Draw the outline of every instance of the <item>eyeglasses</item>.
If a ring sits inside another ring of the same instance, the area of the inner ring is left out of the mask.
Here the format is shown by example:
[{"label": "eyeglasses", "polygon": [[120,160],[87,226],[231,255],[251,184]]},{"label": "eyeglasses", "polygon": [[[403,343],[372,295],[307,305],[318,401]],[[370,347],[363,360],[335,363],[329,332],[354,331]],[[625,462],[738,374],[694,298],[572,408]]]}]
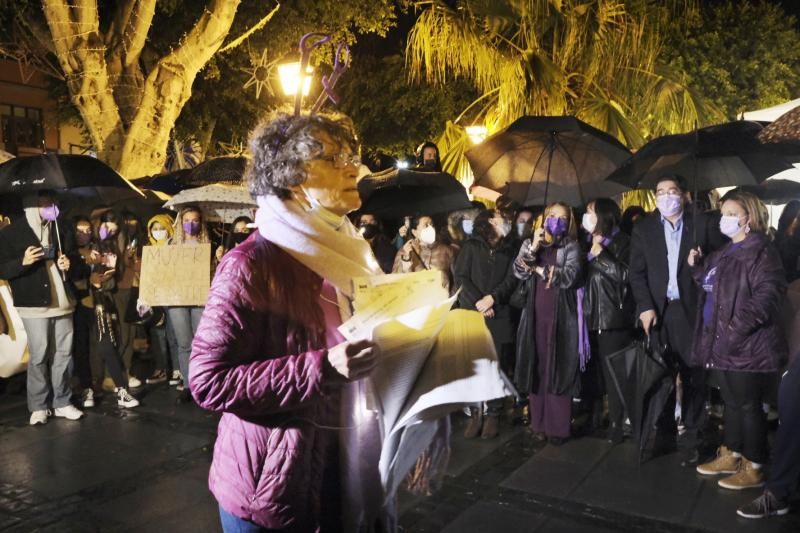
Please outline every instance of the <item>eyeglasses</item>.
[{"label": "eyeglasses", "polygon": [[356,168],[360,167],[361,163],[361,158],[358,154],[342,153],[328,156],[322,156],[314,158],[314,160],[331,161],[334,167],[340,169],[349,166]]}]

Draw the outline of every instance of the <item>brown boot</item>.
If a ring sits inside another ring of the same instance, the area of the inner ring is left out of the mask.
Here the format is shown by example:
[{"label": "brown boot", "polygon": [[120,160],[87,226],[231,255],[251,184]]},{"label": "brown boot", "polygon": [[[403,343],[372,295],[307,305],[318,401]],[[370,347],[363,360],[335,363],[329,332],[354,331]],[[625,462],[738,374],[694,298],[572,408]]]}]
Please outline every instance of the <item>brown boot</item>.
[{"label": "brown boot", "polygon": [[706,475],[733,474],[737,473],[739,469],[741,460],[741,456],[734,456],[732,451],[722,445],[718,450],[716,458],[709,462],[697,466],[696,471],[701,474]]},{"label": "brown boot", "polygon": [[481,439],[490,439],[495,438],[498,434],[498,417],[495,415],[487,415],[484,420],[484,421],[481,433]]},{"label": "brown boot", "polygon": [[482,413],[477,412],[473,412],[465,429],[464,434],[464,438],[468,439],[472,439],[477,437],[481,430],[483,419]]},{"label": "brown boot", "polygon": [[752,488],[758,488],[764,485],[764,476],[762,467],[756,468],[754,463],[745,459],[742,459],[740,467],[737,473],[719,480],[717,484],[721,487],[732,490],[742,490]]}]

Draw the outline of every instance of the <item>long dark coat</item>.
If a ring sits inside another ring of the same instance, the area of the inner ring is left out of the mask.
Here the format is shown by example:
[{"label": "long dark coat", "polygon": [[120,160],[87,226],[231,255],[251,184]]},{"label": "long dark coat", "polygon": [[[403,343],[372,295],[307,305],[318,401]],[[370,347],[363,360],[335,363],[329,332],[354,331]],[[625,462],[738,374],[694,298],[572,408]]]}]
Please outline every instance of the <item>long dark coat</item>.
[{"label": "long dark coat", "polygon": [[503,242],[493,249],[483,238],[475,236],[464,241],[454,264],[454,275],[456,286],[460,291],[458,298],[459,308],[474,310],[476,302],[487,295],[493,295],[495,316],[485,319],[487,326],[491,333],[500,357],[500,346],[514,342],[514,333],[511,326],[511,312],[508,302],[511,295],[519,282],[513,273],[514,251],[511,245]]},{"label": "long dark coat", "polygon": [[515,276],[530,286],[526,306],[523,310],[517,334],[517,349],[514,381],[519,391],[527,391],[546,392],[559,395],[576,395],[580,388],[579,370],[577,288],[583,283],[584,267],[583,254],[578,243],[573,241],[558,249],[552,286],[559,289],[553,324],[555,329],[554,342],[549,348],[552,361],[546,383],[537,383],[535,378],[538,358],[544,354],[537,354],[535,334],[535,312],[536,284],[533,275],[521,267],[525,259],[531,259],[526,255],[529,247],[529,240],[525,240],[521,248],[514,267]]}]

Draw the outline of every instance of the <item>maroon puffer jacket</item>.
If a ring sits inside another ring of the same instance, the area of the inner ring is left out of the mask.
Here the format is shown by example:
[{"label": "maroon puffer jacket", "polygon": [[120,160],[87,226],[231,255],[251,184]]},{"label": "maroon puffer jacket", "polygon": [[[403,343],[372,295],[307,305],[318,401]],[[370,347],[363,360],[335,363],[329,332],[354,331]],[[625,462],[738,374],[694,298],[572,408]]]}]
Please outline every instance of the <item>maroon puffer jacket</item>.
[{"label": "maroon puffer jacket", "polygon": [[318,304],[322,279],[257,233],[225,255],[217,270],[193,345],[189,371],[190,388],[195,399],[202,408],[222,413],[209,478],[210,490],[225,510],[267,528],[294,531],[323,531],[327,511],[320,504],[321,486],[335,470],[335,461],[328,460],[335,451],[334,433],[318,426],[335,426],[338,420],[339,395],[323,388],[323,361],[326,356],[324,315]]},{"label": "maroon puffer jacket", "polygon": [[717,269],[716,281],[713,287],[714,307],[712,323],[707,325],[703,323],[703,308],[707,294],[701,289],[693,344],[692,361],[694,365],[725,370],[764,372],[778,371],[785,360],[788,351],[780,322],[780,315],[786,290],[786,280],[779,254],[764,234],[752,234],[743,241],[738,249],[731,250],[729,244],[709,256],[702,266],[692,269],[693,278],[701,287],[706,273],[716,265]]}]

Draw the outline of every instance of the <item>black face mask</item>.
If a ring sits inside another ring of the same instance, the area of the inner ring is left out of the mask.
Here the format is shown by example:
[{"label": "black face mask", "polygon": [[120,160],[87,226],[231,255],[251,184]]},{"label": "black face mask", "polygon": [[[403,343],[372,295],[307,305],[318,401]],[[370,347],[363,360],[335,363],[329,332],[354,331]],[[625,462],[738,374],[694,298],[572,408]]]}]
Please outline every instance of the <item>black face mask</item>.
[{"label": "black face mask", "polygon": [[432,169],[436,167],[436,160],[434,159],[427,159],[423,161],[423,167],[428,168]]},{"label": "black face mask", "polygon": [[362,235],[366,239],[371,239],[375,237],[379,233],[379,229],[377,225],[373,224],[362,224],[360,227]]},{"label": "black face mask", "polygon": [[238,232],[232,234],[232,242],[234,245],[238,245],[245,241],[249,236],[249,233],[242,233]]}]

